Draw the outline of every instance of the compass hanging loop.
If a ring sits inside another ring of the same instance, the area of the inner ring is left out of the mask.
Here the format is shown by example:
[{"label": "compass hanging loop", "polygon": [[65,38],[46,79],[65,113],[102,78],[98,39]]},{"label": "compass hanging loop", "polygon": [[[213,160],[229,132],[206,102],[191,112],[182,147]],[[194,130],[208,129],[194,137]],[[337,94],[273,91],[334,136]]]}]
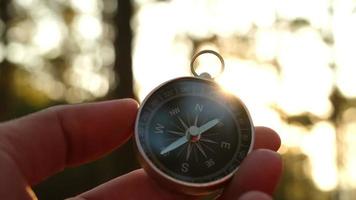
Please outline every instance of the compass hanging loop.
[{"label": "compass hanging loop", "polygon": [[[190,65],[191,71],[194,76],[197,77],[212,79],[213,79],[219,75],[224,71],[225,67],[225,63],[223,58],[220,54],[215,51],[211,50],[202,50],[193,56]],[[198,74],[196,71],[195,66],[194,64],[197,58],[203,54],[212,54],[216,56],[220,61],[221,65],[221,68],[219,74],[214,77],[210,77],[212,76],[208,73],[206,72],[201,73],[203,74]]]}]

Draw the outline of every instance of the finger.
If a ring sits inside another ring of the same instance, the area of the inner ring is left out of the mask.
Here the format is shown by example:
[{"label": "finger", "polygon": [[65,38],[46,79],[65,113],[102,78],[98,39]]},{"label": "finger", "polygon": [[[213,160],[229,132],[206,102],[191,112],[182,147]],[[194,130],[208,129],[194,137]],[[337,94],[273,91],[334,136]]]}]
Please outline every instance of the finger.
[{"label": "finger", "polygon": [[282,172],[282,162],[279,154],[270,150],[263,149],[259,149],[254,151],[250,154],[245,159],[239,168],[236,174],[230,183],[224,191],[222,195],[222,199],[228,199],[226,200],[234,199],[249,191],[260,191],[270,195],[272,194],[279,180],[280,176]]},{"label": "finger", "polygon": [[[148,197],[152,199],[192,199],[196,197],[187,196],[180,194],[173,193],[164,189],[147,176],[147,174],[142,170],[137,170],[128,174],[115,179],[81,195],[73,199],[83,200],[84,199],[144,199]],[[256,143],[261,149],[261,147],[273,149],[276,149],[280,142],[278,135],[272,130],[267,128],[261,127],[257,127],[256,130]]]},{"label": "finger", "polygon": [[252,192],[248,192],[243,195],[238,199],[240,200],[272,200],[272,198],[268,195],[264,193],[257,191],[250,191]]},{"label": "finger", "polygon": [[70,166],[93,160],[106,153],[128,140],[133,129],[133,125],[137,110],[137,103],[133,100],[129,99],[69,106],[57,106],[28,116],[20,119],[11,121],[0,125],[0,148],[8,154],[14,160],[21,172],[29,183],[33,184],[37,183],[44,178],[62,169],[66,166]]},{"label": "finger", "polygon": [[34,194],[30,188],[27,183],[23,178],[16,165],[11,159],[7,153],[0,151],[0,195],[0,199],[4,199],[8,200],[11,199],[27,199],[36,199]]},{"label": "finger", "polygon": [[144,172],[144,170],[140,169],[112,180],[87,192],[84,193],[72,199],[80,200],[87,199],[103,200],[110,199],[160,199],[164,200],[177,199],[193,199],[197,197],[185,196],[187,195],[179,194],[166,190],[161,187]]},{"label": "finger", "polygon": [[278,150],[281,144],[281,141],[279,135],[273,130],[269,128],[265,127],[255,127],[255,138],[254,149],[262,149],[262,148],[271,150],[276,151]]}]

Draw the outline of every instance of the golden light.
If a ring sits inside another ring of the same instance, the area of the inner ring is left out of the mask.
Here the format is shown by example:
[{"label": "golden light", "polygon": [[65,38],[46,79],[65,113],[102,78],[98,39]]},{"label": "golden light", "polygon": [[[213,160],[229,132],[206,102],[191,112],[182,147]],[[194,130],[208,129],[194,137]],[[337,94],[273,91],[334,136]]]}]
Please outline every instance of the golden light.
[{"label": "golden light", "polygon": [[279,16],[283,19],[293,20],[294,19],[305,19],[311,23],[312,27],[319,28],[327,28],[330,24],[330,15],[329,10],[330,6],[330,2],[325,0],[315,0],[311,1],[307,0],[279,0],[275,2],[277,14]]},{"label": "golden light", "polygon": [[[278,131],[282,140],[282,153],[287,153],[291,150],[307,155],[311,163],[310,175],[320,190],[329,191],[335,189],[342,179],[337,168],[336,149],[336,126],[327,121],[334,111],[332,103],[329,99],[335,87],[335,80],[342,93],[348,98],[356,94],[356,79],[352,78],[356,63],[352,52],[356,52],[355,28],[350,26],[356,18],[349,15],[341,15],[342,8],[337,8],[341,13],[334,13],[341,16],[332,19],[329,10],[332,3],[322,0],[313,1],[305,0],[249,1],[221,0],[219,1],[175,1],[154,3],[146,1],[136,1],[139,6],[135,19],[135,38],[133,64],[136,91],[141,101],[154,87],[172,78],[189,75],[189,64],[193,46],[191,39],[205,41],[195,47],[199,49],[215,49],[224,55],[226,66],[225,72],[216,79],[227,91],[236,95],[244,101],[249,109],[256,125],[262,125],[271,127]],[[315,120],[307,127],[300,123],[285,121],[288,116],[307,116]],[[209,60],[203,63],[198,70],[206,71],[211,70],[211,66],[216,66],[216,61]],[[335,47],[328,42],[328,36],[335,32]],[[215,35],[218,39],[213,41],[205,40]],[[337,68],[332,68],[336,58]],[[237,37],[246,38],[240,41]],[[306,21],[298,24],[301,19]],[[347,24],[344,18],[348,18]]]},{"label": "golden light", "polygon": [[356,145],[355,147],[356,139],[356,108],[353,107],[346,110],[343,114],[342,119],[342,123],[338,131],[343,136],[341,139],[342,145],[343,143],[342,148],[341,148],[344,154],[345,160],[343,161],[345,161],[341,167],[341,174],[343,182],[342,183],[342,187],[345,188],[350,188],[348,187],[356,188],[356,161],[355,157],[356,153]]},{"label": "golden light", "polygon": [[37,72],[32,74],[30,78],[30,82],[33,87],[41,91],[47,95],[50,99],[55,100],[59,100],[63,98],[65,90],[65,86],[60,82],[53,79],[54,78],[47,73],[46,73],[39,71]]},{"label": "golden light", "polygon": [[[141,100],[154,88],[160,84],[173,78],[181,76],[186,76],[190,74],[188,71],[189,67],[189,56],[191,45],[186,38],[180,38],[175,36],[175,24],[161,16],[173,16],[171,15],[167,15],[171,10],[167,7],[166,3],[159,3],[154,6],[146,6],[142,8],[135,18],[135,23],[136,35],[134,43],[133,62],[133,70],[135,81],[135,89],[137,92],[138,98]],[[164,26],[164,34],[159,32]]]},{"label": "golden light", "polygon": [[261,29],[257,31],[256,36],[255,47],[256,56],[259,60],[264,61],[272,61],[277,55],[277,50],[279,42],[279,38],[284,34],[273,29]]},{"label": "golden light", "polygon": [[304,28],[294,33],[285,33],[282,39],[277,58],[281,66],[281,70],[282,72],[280,94],[278,102],[282,109],[291,115],[297,115],[305,112],[309,112],[313,114],[324,118],[330,115],[332,108],[328,98],[333,88],[333,78],[332,69],[328,66],[331,60],[331,54],[330,50],[317,33],[310,28]]},{"label": "golden light", "polygon": [[[306,155],[310,164],[310,169],[306,168],[316,186],[323,191],[342,189],[341,193],[356,190],[356,133],[356,110],[353,106],[353,101],[356,97],[356,26],[355,1],[299,0],[225,0],[165,1],[135,0],[134,15],[131,25],[134,33],[133,60],[134,88],[140,101],[154,88],[165,81],[184,76],[190,76],[190,61],[192,54],[204,49],[212,49],[221,53],[225,60],[226,69],[216,80],[225,90],[239,97],[247,106],[251,114],[255,125],[267,126],[277,130],[282,140],[281,154],[286,155],[292,152]],[[18,67],[14,75],[16,88],[26,87],[43,93],[42,101],[55,100],[77,103],[105,96],[116,82],[113,67],[115,60],[115,48],[113,42],[114,29],[106,20],[105,9],[114,12],[117,5],[116,1],[78,0],[56,0],[69,8],[65,17],[60,16],[62,11],[41,0],[15,0],[10,3],[14,8],[14,12],[23,11],[27,18],[11,23],[6,32],[7,45],[0,43],[0,63],[5,59]],[[218,73],[220,64],[214,56],[207,55],[197,62],[198,73],[208,72],[214,75]],[[342,97],[347,103],[338,108],[335,102],[336,91],[341,93]],[[58,69],[52,61],[61,58],[65,67]],[[64,70],[63,76],[55,76],[57,70]],[[5,27],[0,20],[0,35]],[[17,88],[18,95],[28,95]]]},{"label": "golden light", "polygon": [[[39,0],[13,0],[10,5],[15,9],[11,10],[15,16],[21,11],[21,16],[26,16],[26,18],[20,19],[8,24],[7,35],[8,43],[2,54],[3,49],[0,45],[0,61],[4,55],[12,63],[16,64],[22,71],[15,76],[15,79],[23,79],[22,83],[17,85],[23,86],[25,83],[34,91],[40,91],[43,96],[43,99],[61,101],[65,100],[71,103],[77,103],[96,98],[105,96],[108,92],[111,86],[115,84],[115,78],[112,65],[114,64],[115,56],[111,26],[108,22],[107,25],[102,18],[102,13],[104,5],[102,1],[90,0],[86,1],[76,0],[58,0],[53,4]],[[104,24],[107,31],[104,31]],[[59,74],[64,73],[63,77]]]},{"label": "golden light", "polygon": [[47,16],[47,17],[36,20],[36,26],[33,38],[32,39],[33,45],[35,45],[38,49],[38,50],[41,54],[45,54],[54,49],[59,47],[65,36],[65,31],[64,27],[59,20],[52,17]]},{"label": "golden light", "polygon": [[86,1],[78,0],[71,0],[69,1],[72,7],[73,8],[78,12],[82,13],[91,14],[98,14],[102,8],[102,1],[92,0],[84,0]]},{"label": "golden light", "polygon": [[277,94],[278,84],[278,77],[276,69],[272,66],[267,64],[263,65],[258,64],[252,61],[249,61],[231,58],[225,58],[226,67],[224,73],[219,77],[217,81],[230,92],[238,96],[245,101],[248,107],[254,107],[260,105],[265,105],[265,106],[274,102]]},{"label": "golden light", "polygon": [[80,15],[76,17],[73,24],[75,29],[79,35],[81,37],[87,40],[93,40],[97,39],[101,36],[102,32],[102,25],[100,21],[97,17],[90,15],[85,15],[87,14],[83,15]]},{"label": "golden light", "polygon": [[11,62],[18,63],[22,63],[25,58],[26,53],[25,48],[22,44],[15,42],[11,42],[13,43],[8,44],[7,49],[7,60],[8,58]]},{"label": "golden light", "polygon": [[347,1],[342,2],[344,3],[340,2],[335,7],[335,17],[333,21],[333,31],[335,35],[335,61],[337,65],[337,71],[336,75],[337,85],[343,95],[349,98],[353,98],[356,97],[356,79],[353,77],[356,73],[356,59],[354,53],[356,50],[356,37],[355,39],[356,31],[356,26],[349,26],[349,24],[356,24],[356,14],[355,14]]},{"label": "golden light", "polygon": [[39,2],[36,0],[15,0],[15,3],[22,7],[27,8],[29,8],[35,4]]},{"label": "golden light", "polygon": [[336,144],[335,127],[329,122],[320,122],[315,124],[309,134],[305,135],[302,142],[302,151],[308,156],[311,163],[311,174],[314,181],[321,190],[329,191],[335,189],[338,183],[338,171],[336,159]]},{"label": "golden light", "polygon": [[[98,70],[98,66],[95,66],[94,59],[93,61],[94,56],[87,54],[83,54],[75,57],[71,67],[65,73],[65,77],[68,82],[71,86],[81,88],[87,91],[92,95],[96,97],[102,97],[108,92],[109,88],[109,83],[107,79],[102,75],[96,72]],[[73,98],[78,100],[79,98]],[[75,100],[71,100],[71,102],[73,101]],[[99,68],[100,70],[100,65]],[[70,92],[71,95],[71,91]]]}]

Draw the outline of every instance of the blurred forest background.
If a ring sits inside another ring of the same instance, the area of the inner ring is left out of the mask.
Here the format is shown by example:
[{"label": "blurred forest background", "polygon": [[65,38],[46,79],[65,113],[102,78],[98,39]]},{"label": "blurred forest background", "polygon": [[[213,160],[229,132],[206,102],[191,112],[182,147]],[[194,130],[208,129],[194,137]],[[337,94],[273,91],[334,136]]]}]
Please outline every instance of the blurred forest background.
[{"label": "blurred forest background", "polygon": [[[226,70],[217,80],[226,90],[240,97],[247,104],[255,124],[272,127],[279,132],[283,144],[280,151],[286,164],[282,180],[275,195],[275,199],[305,200],[350,200],[356,198],[356,49],[356,0],[350,0],[131,0],[0,0],[0,121],[6,121],[57,104],[70,104],[126,97],[133,97],[140,101],[157,85],[172,78],[190,75],[189,64],[191,56],[201,49],[213,49],[219,51],[226,61]],[[139,167],[134,157],[131,143],[98,161],[78,168],[68,169],[35,187],[35,191],[40,199],[61,199],[72,196]],[[214,73],[215,60],[208,60],[199,70]]]}]

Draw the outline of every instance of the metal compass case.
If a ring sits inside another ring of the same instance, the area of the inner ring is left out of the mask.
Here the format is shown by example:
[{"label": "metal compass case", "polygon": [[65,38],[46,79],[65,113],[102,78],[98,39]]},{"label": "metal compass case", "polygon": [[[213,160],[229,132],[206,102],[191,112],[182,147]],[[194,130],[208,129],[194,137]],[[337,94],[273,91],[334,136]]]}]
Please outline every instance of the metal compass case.
[{"label": "metal compass case", "polygon": [[216,51],[204,50],[195,55],[191,62],[191,70],[195,77],[182,77],[165,82],[152,91],[143,102],[138,113],[135,126],[135,145],[140,163],[149,175],[153,177],[162,186],[182,193],[194,195],[204,195],[220,189],[229,182],[243,160],[252,149],[254,138],[254,128],[248,111],[244,104],[236,97],[223,91],[207,72],[200,75],[195,72],[194,63],[197,57],[205,53],[209,53],[218,57],[221,62],[221,72],[224,68],[224,60]]}]

